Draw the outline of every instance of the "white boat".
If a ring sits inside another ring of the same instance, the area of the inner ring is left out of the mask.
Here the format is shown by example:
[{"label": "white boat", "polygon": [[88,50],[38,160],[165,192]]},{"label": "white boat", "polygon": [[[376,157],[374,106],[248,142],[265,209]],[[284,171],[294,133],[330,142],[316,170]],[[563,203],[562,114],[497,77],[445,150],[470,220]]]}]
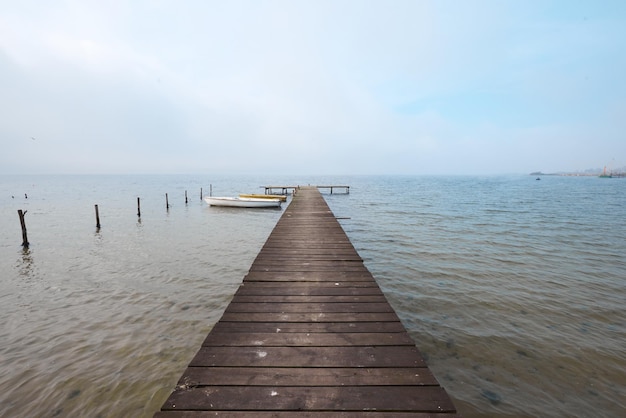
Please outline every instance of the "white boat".
[{"label": "white boat", "polygon": [[259,208],[280,207],[282,202],[278,199],[256,198],[230,197],[205,197],[204,200],[211,206],[224,206],[231,207],[254,208]]}]

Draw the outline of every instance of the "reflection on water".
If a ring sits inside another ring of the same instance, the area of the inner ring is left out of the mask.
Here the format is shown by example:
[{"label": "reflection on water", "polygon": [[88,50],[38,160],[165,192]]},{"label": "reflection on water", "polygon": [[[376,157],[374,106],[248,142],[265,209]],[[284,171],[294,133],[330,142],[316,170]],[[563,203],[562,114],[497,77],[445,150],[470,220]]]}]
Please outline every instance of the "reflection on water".
[{"label": "reflection on water", "polygon": [[17,264],[18,276],[28,279],[34,279],[35,273],[35,266],[33,258],[32,252],[28,246],[24,246],[21,252],[21,257],[18,259]]}]

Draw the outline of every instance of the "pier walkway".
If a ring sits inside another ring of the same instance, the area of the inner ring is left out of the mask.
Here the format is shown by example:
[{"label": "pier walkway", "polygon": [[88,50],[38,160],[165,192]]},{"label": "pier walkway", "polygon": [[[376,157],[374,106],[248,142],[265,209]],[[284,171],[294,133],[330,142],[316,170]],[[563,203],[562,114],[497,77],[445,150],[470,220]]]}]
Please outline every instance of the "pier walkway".
[{"label": "pier walkway", "polygon": [[178,384],[155,417],[160,418],[229,417],[419,417],[457,417],[454,405],[427,367],[418,350],[316,187],[299,189],[264,245],[219,322],[213,328],[181,377]]}]

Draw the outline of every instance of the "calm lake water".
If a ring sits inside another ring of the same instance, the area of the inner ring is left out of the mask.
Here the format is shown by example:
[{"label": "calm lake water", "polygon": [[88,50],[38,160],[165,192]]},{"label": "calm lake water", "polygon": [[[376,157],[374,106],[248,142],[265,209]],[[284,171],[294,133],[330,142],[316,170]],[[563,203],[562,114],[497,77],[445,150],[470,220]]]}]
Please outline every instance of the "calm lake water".
[{"label": "calm lake water", "polygon": [[[221,314],[283,211],[210,208],[200,200],[200,192],[224,195],[261,191],[264,184],[348,184],[351,193],[324,196],[355,246],[382,287],[434,373],[465,417],[623,417],[626,410],[626,192],[626,179],[615,179],[517,176],[465,177],[344,177],[178,176],[0,176],[0,417],[149,417],[160,408],[206,335]],[[18,209],[25,209],[30,248],[22,249]],[[94,204],[99,204],[101,228],[96,230]],[[137,218],[137,197],[141,198],[141,218]],[[165,192],[172,207],[165,209]]]}]

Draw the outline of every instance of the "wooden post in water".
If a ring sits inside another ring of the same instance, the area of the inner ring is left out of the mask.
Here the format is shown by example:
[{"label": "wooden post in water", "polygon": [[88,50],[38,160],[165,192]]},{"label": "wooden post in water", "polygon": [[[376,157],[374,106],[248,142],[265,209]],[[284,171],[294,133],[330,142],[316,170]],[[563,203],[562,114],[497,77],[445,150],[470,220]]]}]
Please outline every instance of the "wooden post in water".
[{"label": "wooden post in water", "polygon": [[97,204],[95,205],[96,223],[96,227],[99,229],[101,227],[99,215],[99,209]]},{"label": "wooden post in water", "polygon": [[141,217],[140,204],[140,197],[137,197],[137,216],[140,217]]},{"label": "wooden post in water", "polygon": [[25,215],[27,211],[18,210],[18,213],[21,225],[23,242],[22,241],[22,246],[27,248],[28,246],[29,248],[29,241],[28,243],[27,233],[24,216]]},{"label": "wooden post in water", "polygon": [[187,192],[185,189],[185,204],[188,204],[188,201]]},{"label": "wooden post in water", "polygon": [[203,196],[203,190],[201,186],[200,191],[200,199],[202,202]]},{"label": "wooden post in water", "polygon": [[166,209],[169,210],[168,194],[167,193],[165,194],[166,200]]},{"label": "wooden post in water", "polygon": [[210,184],[210,193],[209,195],[211,198],[212,194],[212,184]]}]

